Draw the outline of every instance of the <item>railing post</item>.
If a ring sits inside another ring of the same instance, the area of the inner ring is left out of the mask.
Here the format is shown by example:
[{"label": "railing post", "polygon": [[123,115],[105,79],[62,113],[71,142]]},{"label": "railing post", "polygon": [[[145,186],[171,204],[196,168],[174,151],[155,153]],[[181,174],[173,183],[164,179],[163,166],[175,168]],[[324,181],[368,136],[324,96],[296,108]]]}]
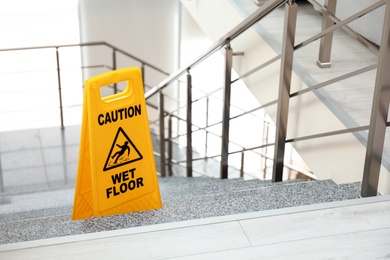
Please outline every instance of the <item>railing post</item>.
[{"label": "railing post", "polygon": [[165,126],[164,122],[165,120],[164,101],[164,97],[163,92],[161,89],[159,92],[159,114],[160,130],[159,128],[160,136],[160,158],[161,170],[160,168],[161,173],[161,177],[165,177],[166,175],[165,162],[166,164],[165,155]]},{"label": "railing post", "polygon": [[244,176],[244,169],[245,161],[244,163],[245,157],[245,153],[243,152],[241,152],[241,158],[240,177],[243,178]]},{"label": "railing post", "polygon": [[[112,66],[113,70],[116,70],[116,50],[117,49],[113,48],[112,59],[113,63]],[[113,88],[114,86],[114,94],[118,93],[117,92],[117,83],[114,83]]]},{"label": "railing post", "polygon": [[141,72],[142,80],[144,88],[144,92],[145,90],[145,65],[143,62],[141,65]]},{"label": "railing post", "polygon": [[59,55],[59,51],[57,46],[56,49],[56,56],[57,72],[58,88],[59,94],[60,112],[61,125],[61,129],[64,129],[64,125],[63,110],[62,97],[61,80],[60,66]]},{"label": "railing post", "polygon": [[283,181],[284,156],[286,139],[290,93],[293,60],[294,46],[296,22],[297,10],[297,4],[292,0],[285,4],[285,13],[284,28],[283,43],[281,59],[280,81],[279,88],[277,109],[276,130],[276,134],[272,180],[274,182]]},{"label": "railing post", "polygon": [[[268,144],[269,140],[268,135],[269,137],[269,123],[264,121],[263,122],[263,135],[262,144]],[[264,168],[263,175],[263,179],[266,179],[267,169],[267,158],[268,148],[266,145],[263,149],[263,153],[267,156],[264,156],[262,159],[263,162],[264,160],[264,165],[263,170]],[[264,119],[266,115],[266,114],[265,110],[264,113]]]},{"label": "railing post", "polygon": [[0,192],[3,193],[4,191],[4,180],[2,167],[1,160],[1,156],[0,158]]},{"label": "railing post", "polygon": [[187,177],[192,177],[192,172],[193,168],[192,161],[192,131],[192,78],[191,74],[187,71],[187,98],[186,119],[186,125],[187,135],[186,133],[187,140],[186,157],[187,173]]},{"label": "railing post", "polygon": [[220,179],[228,179],[228,168],[229,138],[230,116],[231,87],[231,75],[232,63],[233,51],[229,43],[225,48],[225,78],[223,102],[222,128],[222,132],[221,139],[222,139],[221,146],[221,154]]},{"label": "railing post", "polygon": [[209,119],[209,98],[207,95],[206,102],[206,121],[205,126],[206,124],[205,139],[205,154],[206,160],[207,162],[208,146],[208,135]]},{"label": "railing post", "polygon": [[173,154],[172,137],[172,116],[169,116],[168,123],[168,176],[173,176],[172,165]]},{"label": "railing post", "polygon": [[361,194],[363,197],[376,196],[377,194],[379,179],[386,128],[390,98],[390,47],[390,1],[387,1],[385,12],[378,64],[374,94],[372,105],[370,124],[365,161]]},{"label": "railing post", "polygon": [[[333,36],[333,31],[327,34],[321,38],[320,42],[319,57],[317,61],[317,63],[318,67],[323,68],[330,68],[331,66],[331,60],[330,62],[332,44]],[[337,0],[326,0],[324,4],[324,6],[328,11],[328,12],[334,16],[336,10]],[[334,22],[325,14],[323,14],[322,26],[322,30],[325,30],[331,26],[334,26]]]}]

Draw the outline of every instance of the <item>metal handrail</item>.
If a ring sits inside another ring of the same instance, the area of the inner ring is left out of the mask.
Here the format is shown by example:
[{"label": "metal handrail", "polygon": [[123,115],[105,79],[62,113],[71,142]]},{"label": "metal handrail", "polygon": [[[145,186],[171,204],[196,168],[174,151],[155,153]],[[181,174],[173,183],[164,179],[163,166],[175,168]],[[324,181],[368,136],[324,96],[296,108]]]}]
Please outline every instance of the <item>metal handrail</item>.
[{"label": "metal handrail", "polygon": [[[196,66],[216,52],[224,47],[246,30],[252,26],[266,15],[284,3],[289,2],[290,4],[295,2],[292,0],[277,0],[273,1],[269,1],[246,19],[226,34],[215,43],[196,59],[187,65],[170,75],[157,67],[105,42],[97,42],[50,46],[43,46],[19,48],[0,49],[0,52],[5,51],[16,51],[53,48],[57,50],[57,70],[59,73],[58,52],[58,48],[73,47],[83,47],[103,45],[112,49],[114,53],[113,67],[105,66],[110,69],[115,69],[115,53],[117,52],[122,54],[141,63],[143,66],[147,66],[168,76],[168,77],[159,84],[146,92],[145,97],[147,99],[153,96],[166,87],[177,80]],[[335,25],[330,27],[302,42],[293,46],[294,51],[315,41],[329,33],[339,28],[345,28],[346,24],[379,7],[387,3],[385,0],[381,0],[376,3],[342,21],[339,20],[327,12],[326,9],[321,11],[335,21]],[[333,83],[368,71],[377,68],[377,64],[373,64],[361,69],[346,74],[293,93],[289,93],[289,98],[313,91]],[[300,137],[285,139],[284,142],[288,143],[334,135],[364,131],[371,128],[371,125],[356,127]],[[230,82],[233,83],[254,73],[277,60],[282,59],[282,54],[260,65]],[[243,149],[228,153],[229,155],[266,147],[277,144],[275,143],[268,143],[256,147],[246,148],[239,146]],[[275,100],[252,110],[243,113],[234,117],[230,117],[229,120],[236,118],[273,104],[277,104],[279,100]],[[160,119],[172,114],[163,110]],[[200,160],[208,158],[213,158],[216,156],[210,156],[203,158],[193,158],[192,161]],[[61,101],[61,95],[60,76],[58,72],[59,81],[60,103]],[[101,66],[100,64],[95,66],[84,66],[83,68]],[[207,131],[205,127],[197,129]],[[313,0],[307,0],[312,3],[317,3]],[[291,168],[291,165],[283,165],[286,167]],[[173,163],[182,163],[182,161],[176,161]],[[62,117],[61,119],[61,125],[63,128]],[[184,120],[177,116],[178,120]],[[158,107],[151,105],[154,109]],[[388,121],[387,126],[390,124]]]},{"label": "metal handrail", "polygon": [[223,36],[218,40],[201,55],[193,61],[186,66],[176,71],[163,81],[152,89],[145,93],[145,98],[147,99],[156,94],[160,90],[166,87],[190,70],[207,58],[225,46],[229,42],[234,39],[272,11],[288,0],[276,0],[274,1],[269,1],[260,8],[246,19],[231,30]]},{"label": "metal handrail", "polygon": [[[56,49],[56,67],[45,71],[57,71],[57,81],[58,87],[59,101],[61,124],[61,129],[64,129],[64,124],[62,99],[61,75],[60,71],[63,70],[60,66],[60,59],[58,50],[61,48],[80,47],[105,46],[109,48],[113,51],[112,64],[111,66],[105,64],[101,65],[95,65],[83,66],[79,67],[80,69],[101,68],[106,68],[110,70],[116,70],[116,53],[119,53],[140,63],[143,77],[144,77],[144,67],[146,66],[168,77],[169,73],[157,67],[152,64],[141,59],[111,44],[101,41],[103,42],[93,42],[73,44],[53,45],[40,46],[26,47],[12,48],[0,49],[0,52],[26,51],[32,50],[47,49]],[[116,83],[113,86],[115,94],[117,92]],[[8,74],[17,72],[5,72]],[[18,71],[19,74],[22,71]],[[144,86],[148,86],[145,83]]]},{"label": "metal handrail", "polygon": [[[227,46],[226,56],[231,55],[230,42],[232,40],[254,24],[274,9],[283,3],[288,3],[290,7],[295,4],[294,1],[269,1],[245,20],[235,27],[216,42],[199,57],[187,65],[175,72],[145,94],[147,99],[156,94],[156,93],[160,93],[160,99],[163,98],[162,90],[188,72],[187,78],[189,76],[190,70],[217,51]],[[291,53],[287,53],[288,59],[292,59],[292,52],[301,48],[321,38],[337,29],[342,28],[348,32],[351,36],[359,41],[368,48],[375,53],[377,53],[377,49],[372,44],[368,44],[365,40],[360,38],[356,33],[350,31],[350,29],[347,24],[376,9],[389,2],[385,0],[381,0],[377,2],[341,21],[332,15],[323,8],[321,9],[322,13],[328,16],[335,24],[327,28],[323,28],[321,32],[297,44],[292,44],[291,50],[282,50]],[[376,63],[346,74],[345,74],[318,84],[310,86],[306,89],[290,93],[289,88],[281,89],[285,87],[280,85],[279,92],[284,91],[283,95],[291,98],[303,94],[314,91],[328,85],[363,73],[377,68],[383,70]],[[275,150],[279,150],[280,145],[277,142],[281,142],[282,145],[289,143],[316,138],[338,135],[348,133],[354,133],[364,131],[368,129],[372,130],[372,123],[367,126],[353,127],[341,130],[331,131],[324,133],[310,135],[287,139],[284,135],[279,135],[276,144],[267,144],[257,147],[260,148],[271,145],[275,145]],[[269,64],[281,59],[282,61],[282,69],[289,61],[283,64],[286,54],[282,52],[281,54],[260,65],[237,78],[238,79],[231,80],[229,75],[230,84],[246,77],[256,72]],[[223,153],[230,155],[234,153],[238,153],[257,148],[242,149],[242,151],[226,152],[226,143],[222,145],[222,151],[225,150]],[[282,101],[274,100],[260,107],[264,107],[273,104],[278,104],[278,110]],[[275,153],[275,159],[277,164],[283,163],[283,157]],[[291,34],[285,32],[285,36],[290,43],[293,42],[293,35],[291,41]],[[285,126],[287,122],[278,121],[279,125]],[[238,115],[234,117],[229,116],[227,120],[230,120],[243,115]],[[283,106],[281,114],[288,113]],[[313,0],[309,0],[308,1],[314,5],[318,4]],[[281,75],[279,80],[284,80],[286,75]],[[166,115],[164,110],[163,117],[160,117],[160,125],[162,124],[161,119]],[[280,174],[276,174],[278,175],[275,181],[279,181]],[[191,111],[191,107],[187,112],[187,118]],[[231,63],[231,61],[227,58],[225,63]],[[291,168],[291,165],[283,165],[286,167]],[[286,70],[291,70],[286,73],[292,72],[290,67]],[[285,22],[286,28],[288,28],[288,23]],[[251,111],[254,111],[261,108],[256,108]],[[222,139],[226,140],[226,134],[224,139],[222,134]],[[190,161],[196,160],[191,157]],[[287,43],[285,38],[283,44]],[[278,113],[278,120],[280,120],[280,116]],[[390,124],[389,122],[386,122],[386,126]],[[230,107],[230,100],[227,105]],[[163,109],[163,104],[159,109]],[[188,134],[188,125],[187,127],[187,138]],[[206,130],[201,128],[200,128],[197,130]],[[376,160],[376,158],[370,159],[368,160]],[[277,129],[276,133],[281,132]],[[189,89],[187,81],[187,90]],[[285,132],[286,128],[281,130]],[[244,114],[251,113],[249,112],[245,112]],[[369,152],[367,147],[367,149],[367,155]],[[187,166],[189,162],[187,158]],[[229,95],[228,99],[230,99],[230,92]],[[228,55],[228,49],[230,49],[229,53]],[[224,112],[226,108],[224,105]]]},{"label": "metal handrail", "polygon": [[170,74],[169,73],[159,68],[148,62],[144,61],[144,60],[133,55],[121,49],[116,47],[113,45],[103,41],[99,42],[95,42],[81,43],[75,44],[53,45],[48,45],[42,46],[26,47],[12,48],[0,49],[0,52],[13,51],[31,50],[40,49],[62,48],[69,47],[82,47],[99,46],[103,45],[108,47],[115,51],[116,51],[147,66],[168,76]]},{"label": "metal handrail", "polygon": [[[304,136],[288,139],[286,139],[286,143],[291,143],[306,140],[320,138],[324,137],[357,132],[364,131],[369,129],[369,124],[364,126],[356,127],[340,130],[326,132],[319,134],[310,135]],[[376,68],[378,64],[374,64],[363,68],[346,74],[336,78],[308,88],[303,91],[298,91],[289,95],[292,97],[317,89],[322,88],[335,82],[341,80],[364,73],[365,72]],[[228,153],[231,155],[244,152],[275,145],[274,143],[268,143],[263,145],[251,147],[244,147],[237,143],[230,141],[231,143],[241,147],[241,150],[236,151]],[[218,122],[202,127],[193,124],[197,129],[192,132],[201,131],[205,131],[216,136],[219,136],[205,129],[222,123],[219,120]],[[316,179],[314,175],[310,174],[306,171],[290,165],[286,165],[286,167],[297,171],[302,173],[307,176],[313,179]],[[258,110],[262,109],[267,106],[263,105],[252,109],[253,110],[247,111],[240,114],[230,118],[231,119],[237,118],[251,113]],[[200,160],[208,159],[218,157],[221,155],[216,155],[214,156],[208,156],[196,158],[193,158],[193,161]],[[187,121],[180,117],[169,112],[166,112],[165,116],[172,116],[182,121]],[[181,134],[171,138],[175,139],[182,136],[185,136],[185,134]],[[267,105],[276,104],[277,100],[267,103]],[[174,163],[183,163],[186,161],[182,160]],[[262,153],[254,152],[257,154],[261,154]],[[157,119],[154,123],[158,123]],[[266,154],[261,156],[266,157]]]}]

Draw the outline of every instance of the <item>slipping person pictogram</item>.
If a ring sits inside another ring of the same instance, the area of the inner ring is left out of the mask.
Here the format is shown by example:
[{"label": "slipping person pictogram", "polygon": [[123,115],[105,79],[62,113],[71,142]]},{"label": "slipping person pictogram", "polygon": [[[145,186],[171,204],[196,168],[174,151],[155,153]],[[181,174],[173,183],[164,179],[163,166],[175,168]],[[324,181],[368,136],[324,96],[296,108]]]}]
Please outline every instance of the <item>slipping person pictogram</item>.
[{"label": "slipping person pictogram", "polygon": [[112,157],[111,155],[112,160],[116,155],[116,158],[114,162],[114,164],[117,164],[118,159],[127,151],[127,156],[131,155],[130,154],[130,147],[128,145],[128,141],[125,141],[124,145],[120,146],[122,145],[116,144],[116,147],[117,145],[120,149],[121,147],[121,150],[116,152]]},{"label": "slipping person pictogram", "polygon": [[121,127],[119,127],[114,139],[107,157],[106,162],[102,171],[106,171],[130,163],[140,160],[142,160],[143,156],[129,137]]}]

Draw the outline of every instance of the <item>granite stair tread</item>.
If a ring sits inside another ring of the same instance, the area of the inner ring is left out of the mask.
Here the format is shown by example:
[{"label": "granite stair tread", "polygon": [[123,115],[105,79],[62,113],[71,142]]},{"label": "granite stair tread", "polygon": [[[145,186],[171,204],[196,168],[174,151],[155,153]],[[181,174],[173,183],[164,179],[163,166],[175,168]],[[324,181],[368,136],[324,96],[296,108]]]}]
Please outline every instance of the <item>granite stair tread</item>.
[{"label": "granite stair tread", "polygon": [[332,180],[314,181],[289,181],[281,183],[273,183],[269,181],[233,179],[224,180],[209,178],[192,178],[168,177],[159,179],[159,183],[163,205],[162,209],[131,213],[99,218],[94,218],[78,221],[71,221],[74,189],[42,192],[37,194],[25,194],[10,197],[2,206],[0,210],[0,244],[11,243],[46,238],[121,229],[133,227],[175,222],[212,217],[298,206],[342,200],[355,199],[360,197],[359,193],[360,183],[354,183],[346,185],[337,185]]}]

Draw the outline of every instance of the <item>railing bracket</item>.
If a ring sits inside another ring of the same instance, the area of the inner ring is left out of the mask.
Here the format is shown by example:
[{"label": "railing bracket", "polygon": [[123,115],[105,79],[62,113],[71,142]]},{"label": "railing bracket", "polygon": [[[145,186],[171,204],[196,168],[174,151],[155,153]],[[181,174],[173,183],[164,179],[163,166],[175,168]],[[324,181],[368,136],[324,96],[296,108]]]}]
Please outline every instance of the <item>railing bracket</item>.
[{"label": "railing bracket", "polygon": [[233,52],[233,56],[244,56],[245,53],[243,52]]}]

